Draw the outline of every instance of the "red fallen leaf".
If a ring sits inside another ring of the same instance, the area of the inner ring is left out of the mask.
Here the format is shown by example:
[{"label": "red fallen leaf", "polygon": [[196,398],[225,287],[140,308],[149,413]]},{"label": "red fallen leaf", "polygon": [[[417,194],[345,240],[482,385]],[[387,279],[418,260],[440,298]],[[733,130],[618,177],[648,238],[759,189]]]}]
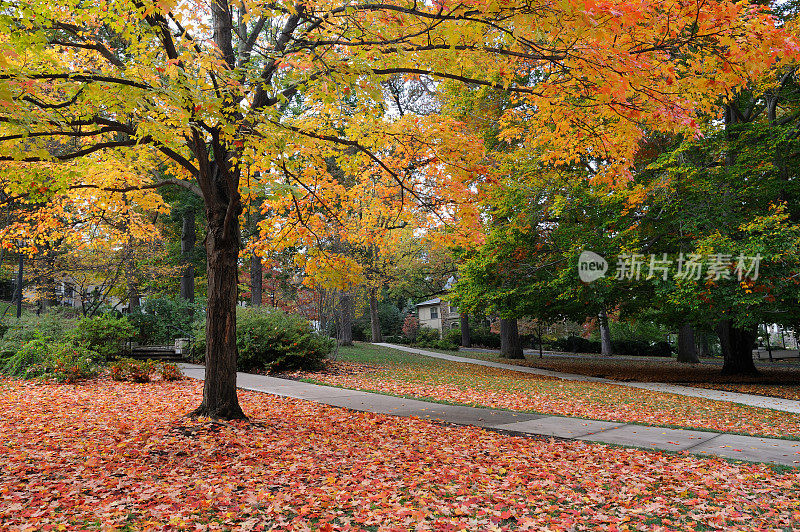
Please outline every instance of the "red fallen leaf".
[{"label": "red fallen leaf", "polygon": [[[201,381],[155,382],[143,386],[98,379],[80,386],[28,384],[3,379],[0,385],[0,457],[0,530],[46,530],[99,522],[104,529],[206,529],[257,530],[265,523],[276,530],[484,530],[509,528],[501,519],[516,519],[513,525],[533,530],[565,530],[578,524],[588,530],[613,529],[623,523],[629,529],[650,529],[655,521],[671,529],[751,529],[791,528],[797,513],[796,494],[800,488],[800,470],[775,470],[767,466],[603,446],[591,443],[509,437],[474,427],[444,427],[427,421],[353,412],[298,400],[240,391],[240,402],[255,423],[221,423],[189,419],[184,416],[202,397]],[[117,420],[125,420],[129,429],[120,433]],[[626,508],[623,519],[615,509]]]}]

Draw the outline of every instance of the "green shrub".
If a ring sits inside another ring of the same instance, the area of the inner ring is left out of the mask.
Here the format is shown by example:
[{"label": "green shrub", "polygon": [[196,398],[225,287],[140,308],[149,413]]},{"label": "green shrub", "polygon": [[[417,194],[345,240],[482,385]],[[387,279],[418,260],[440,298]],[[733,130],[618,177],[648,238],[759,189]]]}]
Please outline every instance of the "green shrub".
[{"label": "green shrub", "polygon": [[42,334],[38,334],[24,344],[5,361],[2,368],[3,373],[10,376],[28,379],[40,376],[46,373],[49,359],[49,354],[51,347],[47,339]]},{"label": "green shrub", "polygon": [[473,346],[494,349],[499,349],[501,346],[501,339],[499,334],[494,333],[489,329],[485,327],[479,327],[471,330],[471,342]]},{"label": "green shrub", "polygon": [[24,315],[19,319],[8,320],[7,327],[0,343],[0,356],[7,358],[21,349],[23,345],[30,341],[40,337],[52,342],[58,342],[66,338],[75,327],[75,320],[66,316],[55,308],[41,315],[29,314]]},{"label": "green shrub", "polygon": [[457,346],[461,346],[461,328],[451,329],[445,332],[445,339],[451,344]]},{"label": "green shrub", "polygon": [[51,343],[44,336],[40,335],[26,343],[6,361],[2,368],[2,372],[8,375],[27,379],[39,377],[54,379],[59,382],[71,383],[94,376],[97,372],[96,361],[98,354],[82,346],[75,345],[69,342]]},{"label": "green shrub", "polygon": [[72,383],[95,376],[97,372],[96,360],[100,357],[97,353],[82,346],[76,345],[72,343],[60,343],[52,346],[49,358],[49,370],[46,376],[54,378],[57,382]]},{"label": "green shrub", "polygon": [[417,332],[416,337],[414,341],[414,345],[423,346],[427,346],[432,347],[432,344],[440,340],[440,335],[438,330],[427,327],[420,327]]},{"label": "green shrub", "polygon": [[105,314],[89,318],[84,318],[79,321],[75,330],[74,335],[77,342],[100,354],[104,360],[111,360],[123,354],[125,350],[125,342],[136,334],[136,330],[124,316],[120,317],[109,314]]},{"label": "green shrub", "polygon": [[168,344],[174,338],[187,336],[192,332],[193,324],[197,317],[202,315],[203,310],[201,306],[181,298],[159,298],[146,301],[138,312],[133,312],[126,317],[137,331],[133,338],[138,344]]},{"label": "green shrub", "polygon": [[[328,337],[315,333],[307,320],[286,313],[278,309],[237,307],[237,345],[239,353],[238,369],[242,371],[259,371],[264,370],[272,372],[299,369],[316,369],[333,349],[334,341]],[[205,330],[198,327],[196,340],[193,350],[196,359],[201,358],[206,348]]]},{"label": "green shrub", "polygon": [[601,344],[597,341],[591,341],[581,337],[573,336],[556,340],[555,345],[556,349],[560,351],[576,353],[601,353]]}]

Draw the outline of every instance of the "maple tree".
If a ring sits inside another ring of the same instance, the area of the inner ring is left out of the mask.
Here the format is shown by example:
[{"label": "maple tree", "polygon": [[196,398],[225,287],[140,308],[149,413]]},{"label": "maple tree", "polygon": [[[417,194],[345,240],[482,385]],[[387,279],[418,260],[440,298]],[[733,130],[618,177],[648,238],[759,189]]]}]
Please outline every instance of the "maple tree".
[{"label": "maple tree", "polygon": [[[278,183],[286,162],[299,153],[312,161],[333,153],[331,145],[348,148],[358,162],[368,161],[409,197],[450,187],[464,189],[480,170],[430,161],[426,172],[406,173],[394,166],[390,146],[415,145],[411,139],[436,139],[436,121],[414,124],[414,118],[387,119],[379,82],[399,73],[510,90],[525,103],[505,114],[503,135],[539,147],[546,161],[572,161],[588,152],[606,161],[601,176],[610,180],[625,176],[644,125],[675,130],[692,127],[695,114],[751,76],[797,52],[797,45],[766,11],[747,3],[662,0],[627,2],[580,0],[529,2],[512,1],[339,3],[322,0],[300,2],[133,0],[91,2],[30,0],[4,5],[0,22],[0,129],[0,156],[6,201],[30,201],[39,193],[56,205],[67,192],[99,189],[113,199],[165,185],[182,186],[203,198],[207,225],[206,246],[208,266],[207,371],[203,403],[194,413],[223,418],[244,417],[236,396],[235,310],[245,167],[260,179]],[[101,169],[114,160],[154,160],[151,169],[168,163],[168,171],[143,171],[122,179]],[[313,178],[326,179],[321,164],[313,164]],[[299,191],[295,183],[273,193],[293,194]],[[354,93],[355,106],[339,104]]]}]

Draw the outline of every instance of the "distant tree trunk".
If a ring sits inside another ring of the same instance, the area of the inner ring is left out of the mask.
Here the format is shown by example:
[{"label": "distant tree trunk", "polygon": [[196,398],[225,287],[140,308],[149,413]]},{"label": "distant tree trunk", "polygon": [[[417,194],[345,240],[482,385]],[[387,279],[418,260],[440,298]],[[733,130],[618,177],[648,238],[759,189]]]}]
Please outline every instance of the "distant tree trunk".
[{"label": "distant tree trunk", "polygon": [[512,359],[524,359],[523,351],[518,331],[518,324],[516,319],[500,319],[501,348],[501,357]]},{"label": "distant tree trunk", "polygon": [[263,268],[261,259],[258,255],[253,254],[251,261],[250,276],[251,274],[251,306],[256,307],[260,307],[262,304],[263,282]]},{"label": "distant tree trunk", "polygon": [[135,288],[131,288],[129,292],[129,312],[133,312],[139,309],[141,305],[141,298],[139,293]]},{"label": "distant tree trunk", "polygon": [[21,318],[22,311],[23,289],[23,279],[24,259],[24,255],[20,252],[18,262],[18,268],[16,280],[16,289],[15,293],[16,307],[16,316],[18,319]]},{"label": "distant tree trunk", "polygon": [[699,339],[698,344],[699,350],[699,357],[706,357],[710,356],[710,350],[707,333],[705,331],[701,331],[695,330],[695,337]]},{"label": "distant tree trunk", "polygon": [[722,371],[722,375],[754,374],[758,373],[752,358],[752,350],[757,334],[757,328],[742,329],[734,326],[730,319],[724,319],[719,322],[717,329],[724,361]]},{"label": "distant tree trunk", "polygon": [[471,348],[471,338],[469,321],[469,317],[468,313],[461,313],[460,316],[461,340],[461,346],[467,348]]},{"label": "distant tree trunk", "polygon": [[371,328],[371,342],[382,342],[383,340],[380,326],[380,322],[378,312],[377,288],[372,287],[369,291],[369,304]]},{"label": "distant tree trunk", "polygon": [[183,263],[182,275],[180,283],[180,294],[183,299],[190,301],[194,301],[195,282],[194,275],[194,263],[193,265],[191,254],[196,242],[196,231],[195,212],[191,209],[187,209],[183,214],[182,220],[181,243],[181,259]]},{"label": "distant tree trunk", "polygon": [[340,345],[348,346],[353,344],[352,325],[352,296],[348,293],[342,293],[340,296],[340,317],[339,321],[340,325],[340,336],[339,341]]},{"label": "distant tree trunk", "polygon": [[678,362],[687,363],[698,363],[699,360],[696,349],[694,332],[690,323],[684,323],[679,330],[678,335],[678,343],[677,358]]},{"label": "distant tree trunk", "polygon": [[605,356],[611,356],[613,353],[609,323],[606,311],[604,308],[598,315],[598,319],[601,342],[601,354]]}]

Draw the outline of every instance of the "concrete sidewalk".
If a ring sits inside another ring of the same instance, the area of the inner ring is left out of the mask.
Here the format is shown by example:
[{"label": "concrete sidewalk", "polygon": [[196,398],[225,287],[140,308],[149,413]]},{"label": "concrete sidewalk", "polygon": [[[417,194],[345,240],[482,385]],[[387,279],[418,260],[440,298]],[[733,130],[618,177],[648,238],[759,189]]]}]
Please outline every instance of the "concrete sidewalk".
[{"label": "concrete sidewalk", "polygon": [[532,374],[555,377],[559,379],[592,382],[597,382],[693,397],[724,401],[750,406],[800,414],[800,401],[700,388],[663,383],[633,382],[619,381],[603,378],[567,373],[558,372],[512,364],[502,363],[451,355],[400,345],[385,343],[376,343],[375,345],[391,348],[415,354],[449,361],[483,366]]},{"label": "concrete sidewalk", "polygon": [[[365,392],[318,385],[297,381],[253,374],[237,373],[237,384],[239,388],[281,396],[308,400],[323,404],[360,411],[408,417],[412,416],[433,421],[475,426],[522,435],[552,436],[660,450],[685,451],[701,455],[710,455],[759,462],[765,462],[796,467],[800,466],[800,441],[750,437],[719,433],[684,430],[564,417],[539,415],[513,411],[446,405]],[[185,376],[203,380],[204,366],[179,364]]]}]

